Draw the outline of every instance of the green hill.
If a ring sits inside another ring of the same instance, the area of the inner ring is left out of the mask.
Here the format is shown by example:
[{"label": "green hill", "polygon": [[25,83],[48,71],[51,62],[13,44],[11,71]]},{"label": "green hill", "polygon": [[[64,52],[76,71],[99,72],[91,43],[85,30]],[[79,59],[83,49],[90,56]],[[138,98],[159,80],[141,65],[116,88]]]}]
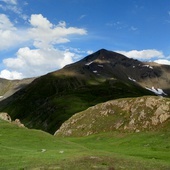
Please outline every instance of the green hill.
[{"label": "green hill", "polygon": [[41,131],[22,128],[4,121],[0,120],[0,169],[5,170],[16,170],[20,169],[29,170],[54,170],[58,169],[73,170],[71,169],[80,170],[92,169],[112,170],[114,169],[119,170],[123,169],[130,170],[132,169],[137,170],[168,170],[170,167],[170,147],[169,143],[170,137],[169,131],[165,131],[141,133],[115,133],[117,132],[92,135],[88,137],[74,138],[69,138],[55,137],[47,133]]},{"label": "green hill", "polygon": [[112,100],[104,103],[98,104],[72,116],[70,119],[65,122],[55,134],[59,136],[87,136],[92,134],[96,134],[106,132],[118,131],[121,132],[129,132],[152,131],[159,131],[162,129],[168,131],[170,127],[170,98],[164,98],[156,96],[144,96],[146,97],[131,98]]}]

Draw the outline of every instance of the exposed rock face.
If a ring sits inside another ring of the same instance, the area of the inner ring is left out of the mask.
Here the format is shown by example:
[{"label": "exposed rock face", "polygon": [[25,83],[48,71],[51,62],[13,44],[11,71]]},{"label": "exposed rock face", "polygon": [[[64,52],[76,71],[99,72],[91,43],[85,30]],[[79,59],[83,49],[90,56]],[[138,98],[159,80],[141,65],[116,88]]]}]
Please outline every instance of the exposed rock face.
[{"label": "exposed rock face", "polygon": [[92,134],[108,131],[118,130],[121,131],[125,131],[138,132],[146,130],[155,130],[161,127],[163,127],[165,122],[170,120],[170,99],[159,97],[150,96],[148,97],[131,98],[125,99],[121,99],[109,101],[105,103],[99,104],[84,111],[76,114],[63,124],[59,130],[54,135],[69,136],[86,136]]},{"label": "exposed rock face", "polygon": [[12,120],[8,113],[0,113],[0,119],[7,121],[13,124],[15,124],[20,127],[25,127],[24,124],[21,123],[19,119],[15,119],[15,121],[12,121]]},{"label": "exposed rock face", "polygon": [[0,119],[10,122],[11,122],[11,117],[7,114],[9,113],[0,113]]},{"label": "exposed rock face", "polygon": [[14,119],[16,120],[11,123],[15,124],[20,127],[25,127],[24,124],[21,123],[19,119]]}]

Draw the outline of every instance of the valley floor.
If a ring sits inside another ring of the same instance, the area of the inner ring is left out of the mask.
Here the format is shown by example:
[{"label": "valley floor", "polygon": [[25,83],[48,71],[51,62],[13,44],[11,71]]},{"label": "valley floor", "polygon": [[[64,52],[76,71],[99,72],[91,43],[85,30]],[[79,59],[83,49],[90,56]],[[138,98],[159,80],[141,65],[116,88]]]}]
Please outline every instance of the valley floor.
[{"label": "valley floor", "polygon": [[75,138],[71,137],[67,138],[59,137],[55,137],[42,131],[25,129],[26,128],[20,128],[16,126],[0,120],[0,170],[13,170],[17,169],[30,170],[62,169],[67,170],[89,170],[93,169],[102,170],[163,170],[170,170],[170,133],[169,131],[137,133],[120,133],[116,132],[110,133],[106,133],[84,137],[77,137]]}]

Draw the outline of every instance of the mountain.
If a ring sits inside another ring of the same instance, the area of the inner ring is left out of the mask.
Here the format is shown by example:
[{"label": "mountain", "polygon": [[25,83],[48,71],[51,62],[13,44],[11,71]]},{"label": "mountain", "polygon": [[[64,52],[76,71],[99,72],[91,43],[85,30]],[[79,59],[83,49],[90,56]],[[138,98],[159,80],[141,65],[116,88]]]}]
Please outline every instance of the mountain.
[{"label": "mountain", "polygon": [[127,58],[123,55],[102,49],[92,54],[77,62],[66,66],[59,70],[40,77],[36,79],[26,87],[18,91],[13,95],[6,99],[0,102],[0,112],[7,112],[13,120],[18,118],[27,127],[41,129],[48,132],[53,133],[67,120],[76,113],[84,110],[91,106],[110,100],[129,97],[137,97],[147,95],[152,95],[156,94],[170,96],[169,82],[170,66],[159,65],[154,63],[143,63],[137,60]]},{"label": "mountain", "polygon": [[30,78],[19,80],[9,80],[0,78],[0,101],[3,100],[8,97],[12,95],[19,90],[23,88],[33,81],[36,78]]},{"label": "mountain", "polygon": [[58,131],[56,131],[55,135],[60,136],[86,136],[94,134],[98,134],[100,133],[113,131],[126,132],[154,131],[159,130],[164,128],[168,131],[170,123],[170,99],[156,96],[146,96],[142,97],[112,100],[104,103],[98,104],[72,116],[71,118],[64,123],[62,125]]}]

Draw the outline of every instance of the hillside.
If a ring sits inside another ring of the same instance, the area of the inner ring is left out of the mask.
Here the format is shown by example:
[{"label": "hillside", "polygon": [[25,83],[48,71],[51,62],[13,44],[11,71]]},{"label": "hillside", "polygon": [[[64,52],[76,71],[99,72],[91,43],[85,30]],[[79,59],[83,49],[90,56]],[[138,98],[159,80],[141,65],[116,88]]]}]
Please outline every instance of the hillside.
[{"label": "hillside", "polygon": [[132,134],[124,133],[109,133],[87,136],[89,137],[73,138],[56,137],[42,131],[26,129],[27,128],[21,128],[15,125],[0,119],[0,135],[1,139],[0,144],[0,169],[4,170],[6,169],[11,170],[26,169],[31,170],[35,169],[50,170],[62,169],[71,170],[92,170],[94,169],[111,170],[115,169],[120,170],[124,169],[129,170],[133,169],[144,170],[168,170],[170,167],[170,154],[169,156],[170,147],[169,143],[170,137],[169,132],[163,131],[151,133],[152,132],[144,133],[136,133]]},{"label": "hillside", "polygon": [[144,97],[132,98],[113,100],[93,106],[84,111],[81,112],[74,115],[61,126],[59,130],[54,135],[61,136],[86,136],[110,131],[129,132],[154,131],[159,131],[164,128],[166,131],[170,130],[170,99],[155,96],[146,96]]},{"label": "hillside", "polygon": [[[99,103],[114,99],[129,97],[136,97],[146,95],[150,95],[154,93],[142,87],[137,83],[129,79],[130,75],[126,75],[131,64],[131,68],[133,64],[137,65],[141,62],[128,58],[120,54],[102,49],[95,53],[86,57],[78,62],[67,66],[60,70],[48,74],[43,76],[36,79],[30,84],[26,87],[20,90],[12,96],[7,99],[0,102],[0,112],[6,112],[10,115],[13,120],[18,118],[26,126],[30,128],[34,128],[41,129],[48,132],[53,133],[69,118],[74,114],[83,110],[87,109],[89,107]],[[153,74],[157,71],[152,70]],[[135,72],[129,71],[129,74]],[[148,67],[143,69],[148,69]]]},{"label": "hillside", "polygon": [[32,82],[35,78],[30,78],[19,80],[9,80],[0,78],[0,101],[5,99],[12,95],[16,92],[23,88]]},{"label": "hillside", "polygon": [[[133,169],[144,170],[166,170],[170,168],[170,147],[169,142],[170,136],[169,132],[170,128],[170,104],[168,84],[169,80],[169,66],[158,65],[151,62],[149,66],[139,61],[128,58],[120,54],[102,49],[93,54],[86,57],[80,61],[67,66],[62,69],[40,77],[18,90],[11,96],[5,99],[0,102],[0,117],[5,120],[0,120],[0,135],[1,139],[0,144],[0,169],[70,169],[80,170],[93,169],[119,170],[124,169],[129,170]],[[52,133],[56,132],[54,137],[54,135],[41,131],[42,130]],[[36,128],[40,130],[33,130],[28,128]],[[11,91],[9,87],[7,91]]]}]

